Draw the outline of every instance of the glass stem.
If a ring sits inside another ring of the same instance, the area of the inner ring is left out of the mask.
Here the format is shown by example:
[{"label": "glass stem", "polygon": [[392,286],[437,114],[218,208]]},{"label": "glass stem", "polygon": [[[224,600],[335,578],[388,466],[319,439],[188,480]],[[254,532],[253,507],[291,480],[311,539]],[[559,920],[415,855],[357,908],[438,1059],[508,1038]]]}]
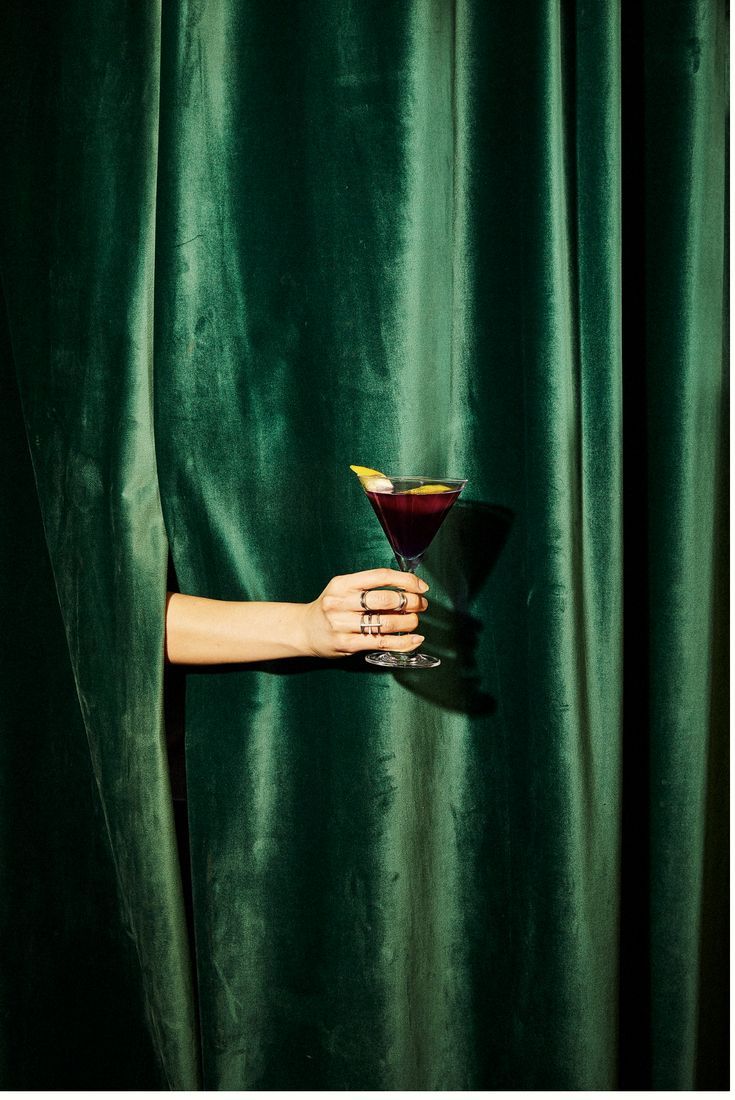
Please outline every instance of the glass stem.
[{"label": "glass stem", "polygon": [[[408,664],[411,662],[413,654],[409,654],[404,652],[394,652],[393,655],[398,663],[404,664]],[[415,575],[417,566],[416,564],[408,565],[399,562],[402,571],[408,573]],[[396,632],[396,636],[404,637],[410,632],[405,631],[403,632]]]}]

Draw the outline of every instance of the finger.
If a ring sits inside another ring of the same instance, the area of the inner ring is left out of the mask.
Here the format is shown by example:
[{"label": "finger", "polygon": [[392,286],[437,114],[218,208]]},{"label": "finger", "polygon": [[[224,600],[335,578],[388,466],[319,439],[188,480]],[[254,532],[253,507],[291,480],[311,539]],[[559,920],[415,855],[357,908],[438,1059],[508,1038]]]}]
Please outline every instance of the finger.
[{"label": "finger", "polygon": [[376,649],[400,652],[412,651],[424,641],[424,636],[418,634],[398,635],[382,635],[373,637],[358,635],[353,635],[352,650],[357,651],[368,649]]},{"label": "finger", "polygon": [[[382,633],[397,633],[414,631],[418,627],[419,621],[417,614],[410,613],[400,615],[380,614],[380,623],[377,622],[377,616],[373,615],[373,626],[379,625]],[[332,618],[333,629],[339,632],[345,632],[360,633],[361,619],[361,613],[352,612],[336,613]]]},{"label": "finger", "polygon": [[[366,598],[367,610],[372,611],[395,611],[401,608],[403,600],[400,592],[394,590],[378,589],[367,590]],[[405,604],[402,609],[403,612],[416,612],[425,611],[428,607],[428,600],[423,596],[413,593],[407,593],[405,597]],[[363,611],[359,594],[352,592],[339,598],[335,608],[342,611]]]},{"label": "finger", "polygon": [[424,581],[413,574],[397,570],[382,568],[349,574],[338,579],[345,584],[343,591],[359,591],[365,589],[389,585],[393,585],[408,592],[422,593],[430,587]]},{"label": "finger", "polygon": [[380,615],[380,628],[382,633],[386,634],[403,633],[416,631],[419,625],[419,619],[417,615],[413,613],[408,614],[392,615]]}]

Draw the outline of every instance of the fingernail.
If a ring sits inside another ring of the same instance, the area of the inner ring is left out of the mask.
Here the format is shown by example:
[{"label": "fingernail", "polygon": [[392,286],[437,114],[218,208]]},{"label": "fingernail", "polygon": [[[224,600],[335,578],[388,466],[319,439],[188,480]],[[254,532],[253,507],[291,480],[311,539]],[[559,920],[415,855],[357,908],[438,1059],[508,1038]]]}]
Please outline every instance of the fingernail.
[{"label": "fingernail", "polygon": [[418,643],[420,644],[421,643],[425,640],[425,636],[419,635],[413,635],[413,640]]},{"label": "fingernail", "polygon": [[420,589],[423,593],[429,589],[429,586],[425,581],[421,580],[419,582]]}]

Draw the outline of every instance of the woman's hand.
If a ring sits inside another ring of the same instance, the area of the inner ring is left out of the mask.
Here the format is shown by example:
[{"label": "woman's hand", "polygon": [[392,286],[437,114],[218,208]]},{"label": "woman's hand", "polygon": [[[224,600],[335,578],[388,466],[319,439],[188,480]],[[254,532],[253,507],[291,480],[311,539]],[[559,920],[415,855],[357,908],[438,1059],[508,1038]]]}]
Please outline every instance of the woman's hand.
[{"label": "woman's hand", "polygon": [[[413,651],[424,639],[422,635],[412,633],[419,625],[418,613],[427,610],[428,602],[422,594],[429,588],[424,581],[409,573],[385,568],[333,577],[318,598],[304,607],[304,655],[331,658],[342,657],[359,651],[380,649],[402,652]],[[359,601],[362,591],[367,591],[366,601],[369,611],[373,613],[373,625],[379,620],[381,633],[363,635],[360,631],[361,616],[365,613]],[[406,591],[406,604],[401,614],[397,611],[402,602],[400,591],[378,590],[389,585]]]}]

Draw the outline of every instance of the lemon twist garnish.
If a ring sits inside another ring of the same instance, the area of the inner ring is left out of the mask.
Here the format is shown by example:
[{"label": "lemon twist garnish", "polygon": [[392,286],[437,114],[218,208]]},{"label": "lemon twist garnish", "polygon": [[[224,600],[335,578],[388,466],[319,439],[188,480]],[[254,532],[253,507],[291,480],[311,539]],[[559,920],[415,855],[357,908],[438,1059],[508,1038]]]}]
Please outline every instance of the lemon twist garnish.
[{"label": "lemon twist garnish", "polygon": [[452,487],[441,484],[427,484],[404,491],[408,494],[416,495],[433,494],[452,491]]},{"label": "lemon twist garnish", "polygon": [[359,477],[364,476],[375,476],[383,478],[386,476],[382,472],[374,469],[358,465],[350,465],[350,469]]},{"label": "lemon twist garnish", "polygon": [[382,493],[391,493],[393,490],[393,482],[381,472],[367,467],[356,465],[351,465],[350,468],[360,479],[364,489],[368,491]]}]

